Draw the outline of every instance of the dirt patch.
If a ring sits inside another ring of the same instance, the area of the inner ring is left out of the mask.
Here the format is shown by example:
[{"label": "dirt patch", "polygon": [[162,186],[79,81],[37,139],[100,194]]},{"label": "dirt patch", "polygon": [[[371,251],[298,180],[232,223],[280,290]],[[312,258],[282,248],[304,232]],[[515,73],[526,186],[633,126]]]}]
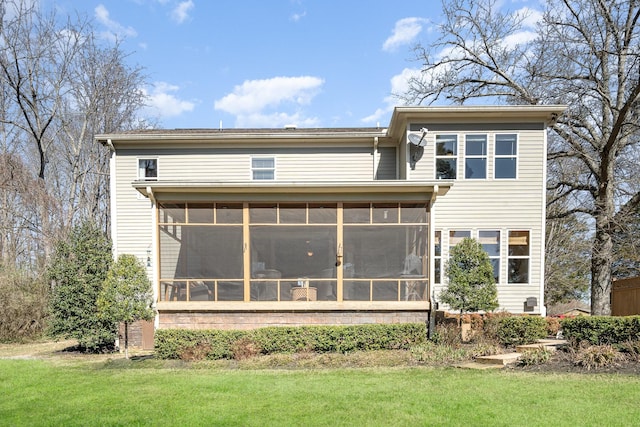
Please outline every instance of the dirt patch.
[{"label": "dirt patch", "polygon": [[66,349],[74,346],[78,343],[72,340],[68,340],[64,341],[42,341],[26,343],[13,344],[0,344],[0,357],[5,359],[10,358],[14,359],[25,358],[49,358],[54,356],[58,353],[62,353]]},{"label": "dirt patch", "polygon": [[545,363],[535,365],[523,366],[517,363],[512,365],[508,365],[506,369],[517,371],[548,373],[576,373],[589,374],[600,373],[630,375],[640,375],[640,363],[632,360],[624,359],[613,362],[610,366],[596,367],[590,369],[576,364],[570,352],[559,350],[552,354],[549,360]]}]

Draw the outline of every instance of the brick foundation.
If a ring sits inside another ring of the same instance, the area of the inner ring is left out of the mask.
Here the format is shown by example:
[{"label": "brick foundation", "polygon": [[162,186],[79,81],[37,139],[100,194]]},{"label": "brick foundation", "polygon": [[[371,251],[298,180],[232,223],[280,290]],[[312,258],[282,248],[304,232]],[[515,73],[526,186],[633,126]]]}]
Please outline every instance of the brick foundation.
[{"label": "brick foundation", "polygon": [[382,324],[405,323],[419,323],[427,321],[427,311],[338,311],[327,312],[317,311],[291,312],[159,312],[159,329],[173,328],[196,329],[240,329],[244,330],[272,326],[332,325],[348,325],[377,323]]}]

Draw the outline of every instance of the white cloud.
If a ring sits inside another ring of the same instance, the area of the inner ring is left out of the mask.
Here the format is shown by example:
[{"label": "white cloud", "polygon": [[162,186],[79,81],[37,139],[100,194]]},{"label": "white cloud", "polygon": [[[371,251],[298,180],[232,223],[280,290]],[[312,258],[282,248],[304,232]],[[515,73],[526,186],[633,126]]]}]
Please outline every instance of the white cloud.
[{"label": "white cloud", "polygon": [[95,19],[106,28],[106,31],[102,32],[102,36],[107,39],[114,41],[118,39],[122,39],[124,37],[137,37],[137,31],[131,27],[126,27],[115,21],[110,18],[110,13],[104,5],[100,4],[94,9]]},{"label": "white cloud", "polygon": [[156,82],[150,92],[145,90],[144,92],[148,99],[148,105],[147,109],[150,110],[151,115],[162,117],[173,117],[178,116],[185,112],[191,111],[195,108],[195,103],[178,99],[173,93],[177,92],[180,88],[178,86],[163,82]]},{"label": "white cloud", "polygon": [[[237,126],[246,127],[278,127],[288,123],[294,123],[300,126],[308,126],[317,124],[317,118],[306,118],[299,110],[301,106],[308,105],[319,92],[324,81],[320,78],[311,76],[300,76],[298,77],[276,77],[268,79],[254,80],[248,80],[239,85],[234,87],[233,92],[214,102],[214,108],[227,112],[236,116]],[[296,113],[288,113],[272,110],[284,107],[295,109]]]},{"label": "white cloud", "polygon": [[290,19],[295,22],[297,22],[299,21],[306,16],[306,11],[301,13],[296,13],[292,15]]},{"label": "white cloud", "polygon": [[404,68],[401,73],[396,75],[391,78],[390,83],[391,86],[390,95],[383,99],[384,106],[377,109],[375,112],[368,116],[361,119],[362,122],[368,124],[373,124],[379,121],[392,112],[395,106],[401,105],[400,100],[394,95],[406,93],[409,87],[409,80],[414,77],[420,76],[421,70],[412,68]]},{"label": "white cloud", "polygon": [[188,1],[183,1],[178,4],[171,12],[171,18],[179,24],[181,24],[186,21],[189,17],[189,13],[195,6],[192,0],[186,0]]},{"label": "white cloud", "polygon": [[385,51],[393,51],[400,46],[409,44],[413,42],[423,29],[423,25],[427,22],[424,18],[411,17],[409,18],[404,18],[397,21],[394,28],[391,36],[384,41],[382,48]]}]

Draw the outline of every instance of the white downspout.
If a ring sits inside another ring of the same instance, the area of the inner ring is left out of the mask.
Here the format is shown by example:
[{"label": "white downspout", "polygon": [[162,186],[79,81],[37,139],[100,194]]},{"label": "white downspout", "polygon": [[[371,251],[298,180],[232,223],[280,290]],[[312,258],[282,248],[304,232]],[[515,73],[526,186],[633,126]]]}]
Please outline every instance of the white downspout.
[{"label": "white downspout", "polygon": [[376,178],[376,172],[378,161],[379,156],[378,147],[379,141],[379,137],[375,136],[373,142],[373,154],[372,175],[372,179],[375,180]]},{"label": "white downspout", "polygon": [[111,230],[112,252],[114,259],[117,259],[118,253],[118,244],[117,233],[118,225],[117,221],[116,174],[116,151],[111,139],[107,139],[106,144],[111,153],[109,164],[109,176],[110,180],[109,184],[110,198]]}]

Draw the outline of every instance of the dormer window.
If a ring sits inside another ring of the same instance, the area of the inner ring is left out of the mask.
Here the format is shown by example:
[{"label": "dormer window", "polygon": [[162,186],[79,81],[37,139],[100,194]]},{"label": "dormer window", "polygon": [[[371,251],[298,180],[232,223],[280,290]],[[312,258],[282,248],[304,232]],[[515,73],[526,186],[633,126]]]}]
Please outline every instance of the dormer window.
[{"label": "dormer window", "polygon": [[157,159],[138,159],[138,180],[146,180],[153,181],[157,180],[158,176]]}]

